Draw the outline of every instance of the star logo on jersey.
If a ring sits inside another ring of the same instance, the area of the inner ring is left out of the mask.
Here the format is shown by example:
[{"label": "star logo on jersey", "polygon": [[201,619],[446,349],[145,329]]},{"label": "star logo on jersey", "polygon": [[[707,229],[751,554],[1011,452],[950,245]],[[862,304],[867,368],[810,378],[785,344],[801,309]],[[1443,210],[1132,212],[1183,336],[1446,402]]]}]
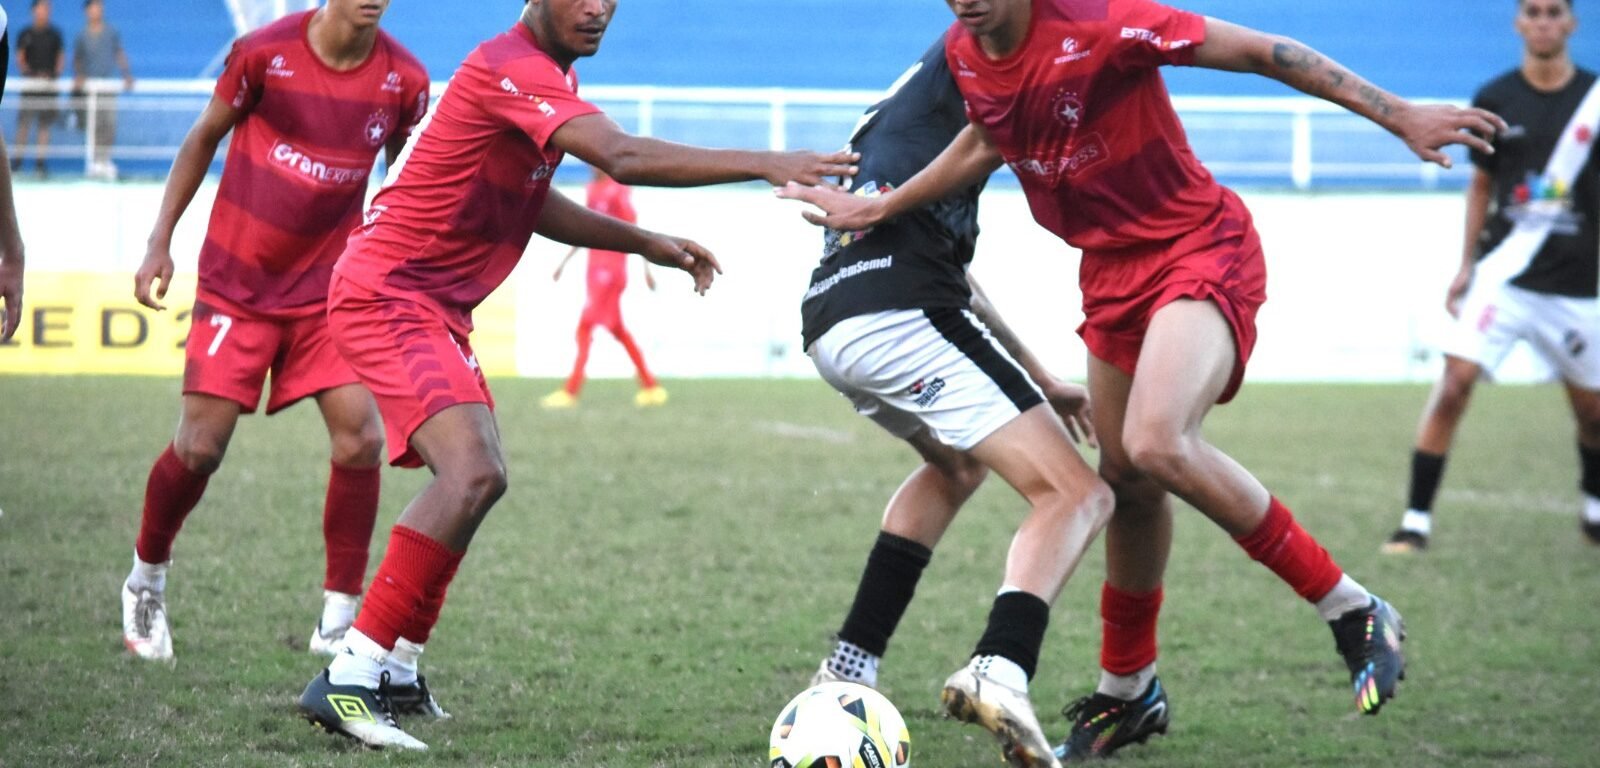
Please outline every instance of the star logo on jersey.
[{"label": "star logo on jersey", "polygon": [[386,76],[384,84],[380,87],[383,92],[400,93],[403,91],[403,81],[401,75],[397,72],[390,71]]},{"label": "star logo on jersey", "polygon": [[369,144],[375,147],[382,145],[389,135],[392,123],[391,118],[387,112],[375,112],[369,117],[364,129],[365,137]]},{"label": "star logo on jersey", "polygon": [[1061,89],[1057,94],[1052,103],[1052,112],[1059,121],[1075,130],[1082,120],[1084,107],[1077,93]]},{"label": "star logo on jersey", "polygon": [[286,59],[282,54],[273,56],[265,73],[270,77],[291,78],[295,75],[294,70],[288,68]]}]

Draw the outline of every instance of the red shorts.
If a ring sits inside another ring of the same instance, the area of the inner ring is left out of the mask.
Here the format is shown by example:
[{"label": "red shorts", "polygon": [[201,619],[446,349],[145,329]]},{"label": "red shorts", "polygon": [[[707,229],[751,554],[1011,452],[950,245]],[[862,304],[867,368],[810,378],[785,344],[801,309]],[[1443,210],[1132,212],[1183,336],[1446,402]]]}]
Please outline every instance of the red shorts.
[{"label": "red shorts", "polygon": [[1158,309],[1178,299],[1210,300],[1219,308],[1231,328],[1236,351],[1232,376],[1217,402],[1226,403],[1236,395],[1257,338],[1255,316],[1266,299],[1266,268],[1263,250],[1248,210],[1234,193],[1225,190],[1224,203],[1206,223],[1175,240],[1115,251],[1084,254],[1080,274],[1086,320],[1077,330],[1091,354],[1133,376],[1150,321]]},{"label": "red shorts", "polygon": [[425,463],[410,444],[411,435],[431,416],[456,404],[481,403],[493,408],[493,399],[466,338],[454,333],[437,310],[409,299],[381,294],[345,279],[335,273],[330,284],[328,323],[335,344],[375,397],[385,426],[391,465],[420,468]]},{"label": "red shorts", "polygon": [[620,305],[621,296],[626,286],[626,275],[606,270],[590,271],[588,277],[587,298],[580,320],[580,325],[596,325],[614,330],[622,325]]},{"label": "red shorts", "polygon": [[269,374],[272,386],[266,410],[271,415],[308,396],[360,381],[333,345],[323,312],[296,319],[272,319],[216,307],[197,300],[191,314],[191,329],[185,345],[184,394],[203,394],[238,402],[246,414],[256,411]]}]

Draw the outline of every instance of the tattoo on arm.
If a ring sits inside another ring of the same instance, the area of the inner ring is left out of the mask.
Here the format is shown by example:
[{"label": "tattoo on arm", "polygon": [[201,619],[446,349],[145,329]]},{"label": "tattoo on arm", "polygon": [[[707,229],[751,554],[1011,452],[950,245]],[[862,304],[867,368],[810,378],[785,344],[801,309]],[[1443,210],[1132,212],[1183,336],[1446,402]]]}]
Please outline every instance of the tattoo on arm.
[{"label": "tattoo on arm", "polygon": [[1288,43],[1280,42],[1273,45],[1273,61],[1279,67],[1284,69],[1311,70],[1323,60],[1314,52],[1300,46]]},{"label": "tattoo on arm", "polygon": [[1389,116],[1393,108],[1380,90],[1369,84],[1364,84],[1358,89],[1363,102],[1379,114],[1383,116]]}]

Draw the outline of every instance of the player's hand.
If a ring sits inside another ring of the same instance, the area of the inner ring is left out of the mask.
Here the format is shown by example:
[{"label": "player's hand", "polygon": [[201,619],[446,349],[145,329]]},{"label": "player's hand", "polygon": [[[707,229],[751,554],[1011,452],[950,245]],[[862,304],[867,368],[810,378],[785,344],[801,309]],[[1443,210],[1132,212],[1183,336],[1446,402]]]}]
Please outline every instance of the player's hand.
[{"label": "player's hand", "polygon": [[23,302],[23,261],[19,253],[15,258],[10,258],[0,261],[0,301],[4,306],[4,315],[0,319],[0,344],[9,341],[20,325]]},{"label": "player's hand", "polygon": [[1473,281],[1474,270],[1470,265],[1462,268],[1452,280],[1447,292],[1445,307],[1451,316],[1459,319],[1461,305]]},{"label": "player's hand", "polygon": [[1086,444],[1092,448],[1098,448],[1098,442],[1093,426],[1091,408],[1087,389],[1082,386],[1051,378],[1040,387],[1048,402],[1061,419],[1071,438],[1075,444]]},{"label": "player's hand", "polygon": [[828,183],[828,179],[855,175],[858,169],[855,164],[860,160],[860,154],[843,151],[825,154],[802,150],[774,154],[764,179],[774,186],[795,182],[809,186]]},{"label": "player's hand", "polygon": [[[152,243],[149,248],[146,257],[134,277],[134,294],[137,301],[144,306],[162,312],[167,308],[161,301],[167,293],[174,270],[174,266],[168,245]],[[152,293],[152,283],[155,287]]]},{"label": "player's hand", "polygon": [[784,199],[799,200],[823,210],[821,215],[811,211],[801,211],[804,219],[815,225],[846,232],[862,231],[881,223],[883,195],[871,198],[848,193],[833,187],[803,185],[792,182],[775,189],[777,196]]},{"label": "player's hand", "polygon": [[1483,154],[1493,154],[1494,150],[1491,141],[1498,132],[1506,130],[1508,126],[1502,118],[1486,110],[1478,108],[1461,108],[1450,105],[1434,104],[1430,105],[1408,105],[1396,122],[1395,132],[1419,158],[1426,162],[1435,163],[1447,169],[1452,167],[1452,160],[1440,149],[1452,145],[1464,145]]},{"label": "player's hand", "polygon": [[563,267],[559,266],[555,270],[552,276],[552,281],[558,281],[561,277],[563,271]]},{"label": "player's hand", "polygon": [[697,243],[686,239],[662,235],[657,235],[650,240],[650,245],[639,253],[652,264],[684,270],[693,277],[695,291],[703,296],[713,281],[715,275],[722,272],[719,262],[709,251]]}]

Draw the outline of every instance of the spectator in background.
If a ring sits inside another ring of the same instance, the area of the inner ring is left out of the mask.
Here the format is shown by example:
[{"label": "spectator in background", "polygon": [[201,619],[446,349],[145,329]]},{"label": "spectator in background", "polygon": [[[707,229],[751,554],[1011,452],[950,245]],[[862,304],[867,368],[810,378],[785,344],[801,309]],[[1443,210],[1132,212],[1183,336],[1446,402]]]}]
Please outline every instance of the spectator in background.
[{"label": "spectator in background", "polygon": [[19,107],[16,140],[19,149],[11,164],[12,171],[20,169],[25,155],[31,128],[36,128],[35,170],[40,179],[46,175],[45,152],[50,142],[50,132],[59,117],[58,96],[50,82],[62,75],[64,70],[64,41],[59,29],[51,23],[51,0],[32,0],[32,25],[22,31],[17,38],[17,63],[24,77],[37,81],[38,89],[29,88],[24,91]]},{"label": "spectator in background", "polygon": [[[24,257],[12,192],[10,166],[5,157],[6,149],[4,139],[0,136],[0,301],[5,307],[0,316],[0,343],[8,342],[20,323],[22,303]],[[7,17],[4,9],[0,7],[0,101],[3,101],[5,80],[10,59]]]},{"label": "spectator in background", "polygon": [[[126,90],[131,90],[134,83],[130,65],[117,30],[105,21],[103,0],[85,0],[84,9],[86,26],[74,44],[74,94],[85,94],[87,80],[111,78],[115,73],[120,73]],[[86,131],[93,125],[95,140],[94,156],[87,174],[92,178],[115,180],[117,171],[110,158],[110,150],[115,141],[117,101],[114,93],[98,94],[94,112],[89,118],[93,121],[84,126]]]}]

